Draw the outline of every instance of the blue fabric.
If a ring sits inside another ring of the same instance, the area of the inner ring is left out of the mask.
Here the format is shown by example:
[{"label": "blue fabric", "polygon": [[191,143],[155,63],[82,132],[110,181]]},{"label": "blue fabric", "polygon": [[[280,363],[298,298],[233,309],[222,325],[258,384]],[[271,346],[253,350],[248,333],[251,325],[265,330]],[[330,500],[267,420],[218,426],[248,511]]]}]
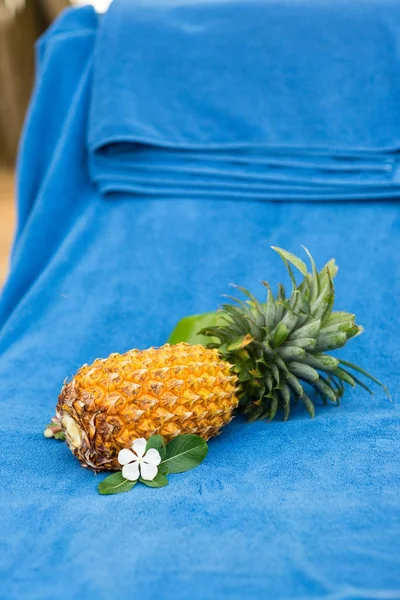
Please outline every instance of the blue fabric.
[{"label": "blue fabric", "polygon": [[[93,100],[93,68],[99,23],[90,8],[67,11],[41,42],[39,76],[23,138],[19,167],[19,223],[11,272],[0,300],[0,445],[2,482],[0,498],[0,598],[7,600],[93,600],[136,598],[172,600],[335,599],[348,600],[400,598],[399,413],[396,403],[390,403],[379,389],[373,399],[360,389],[348,390],[340,408],[318,407],[316,420],[310,420],[300,406],[294,407],[291,421],[249,424],[237,419],[209,444],[209,454],[202,466],[188,473],[170,477],[170,486],[156,491],[139,485],[130,494],[100,497],[95,490],[101,478],[82,468],[63,443],[45,440],[40,432],[52,414],[63,379],[83,364],[111,352],[162,344],[180,316],[214,309],[231,281],[247,286],[254,292],[263,291],[257,280],[282,281],[282,261],[267,247],[278,244],[299,254],[301,244],[307,245],[321,264],[334,255],[341,268],[337,280],[337,307],[355,312],[367,333],[351,342],[341,355],[372,371],[389,386],[396,400],[400,379],[398,370],[400,209],[396,202],[264,202],[186,198],[150,198],[124,193],[103,196],[89,176],[88,122]],[[110,116],[118,123],[118,109]]]},{"label": "blue fabric", "polygon": [[400,11],[396,0],[383,0],[277,2],[270,0],[199,0],[137,0],[119,0],[112,5],[99,32],[95,53],[95,71],[89,133],[91,175],[103,193],[122,191],[157,197],[237,198],[259,200],[354,200],[399,198],[400,178],[398,151],[400,147],[400,57],[398,42],[400,31]]}]

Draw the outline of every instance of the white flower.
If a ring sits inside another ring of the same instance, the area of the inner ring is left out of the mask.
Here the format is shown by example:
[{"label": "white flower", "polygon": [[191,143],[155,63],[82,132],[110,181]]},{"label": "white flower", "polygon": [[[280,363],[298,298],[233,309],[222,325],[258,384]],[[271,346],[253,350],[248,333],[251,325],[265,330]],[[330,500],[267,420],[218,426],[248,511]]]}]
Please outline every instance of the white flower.
[{"label": "white flower", "polygon": [[160,453],[154,448],[149,449],[146,453],[146,438],[139,438],[134,441],[132,445],[132,451],[129,449],[122,449],[118,455],[118,461],[123,466],[122,471],[122,476],[126,479],[132,481],[137,481],[140,475],[144,480],[151,481],[156,477],[158,471],[157,467],[161,461]]}]

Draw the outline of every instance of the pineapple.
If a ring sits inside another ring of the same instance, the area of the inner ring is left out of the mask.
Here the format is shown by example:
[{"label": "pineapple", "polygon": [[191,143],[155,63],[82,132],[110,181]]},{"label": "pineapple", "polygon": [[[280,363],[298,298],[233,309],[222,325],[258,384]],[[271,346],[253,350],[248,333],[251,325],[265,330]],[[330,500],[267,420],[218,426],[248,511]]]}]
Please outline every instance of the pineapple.
[{"label": "pineapple", "polygon": [[[194,433],[207,439],[218,434],[236,412],[243,412],[250,420],[263,419],[272,420],[281,409],[284,421],[289,417],[291,401],[302,401],[311,416],[315,414],[313,398],[318,394],[325,404],[329,401],[338,404],[344,392],[344,384],[358,385],[373,393],[351,370],[361,373],[386,389],[376,378],[357,366],[327,354],[345,345],[348,340],[360,334],[363,329],[355,323],[355,315],[344,312],[332,312],[334,300],[333,280],[337,272],[334,260],[329,261],[319,273],[311,256],[311,273],[302,260],[282,249],[274,248],[285,262],[293,287],[288,296],[282,284],[275,296],[268,283],[263,282],[267,292],[266,303],[261,303],[244,288],[238,288],[247,299],[246,303],[231,297],[235,304],[225,304],[214,316],[214,323],[200,332],[207,345],[180,343],[140,351],[132,350],[124,354],[113,354],[81,368],[69,383],[65,383],[58,400],[56,425],[60,423],[68,445],[83,466],[98,470],[119,468],[117,458],[119,450],[130,446],[135,438],[161,434],[168,440],[181,433]],[[304,277],[298,286],[292,268],[296,268]]]},{"label": "pineapple", "polygon": [[120,468],[117,458],[119,450],[130,446],[134,439],[160,433],[167,441],[182,433],[194,433],[206,439],[218,434],[221,428],[231,420],[233,411],[239,405],[236,393],[237,376],[230,372],[230,365],[221,359],[217,350],[208,349],[203,346],[181,343],[174,346],[167,344],[158,349],[132,350],[124,354],[112,354],[106,359],[96,359],[91,366],[84,365],[69,383],[65,383],[58,400],[57,417],[65,434],[67,444],[83,466],[98,470]]}]

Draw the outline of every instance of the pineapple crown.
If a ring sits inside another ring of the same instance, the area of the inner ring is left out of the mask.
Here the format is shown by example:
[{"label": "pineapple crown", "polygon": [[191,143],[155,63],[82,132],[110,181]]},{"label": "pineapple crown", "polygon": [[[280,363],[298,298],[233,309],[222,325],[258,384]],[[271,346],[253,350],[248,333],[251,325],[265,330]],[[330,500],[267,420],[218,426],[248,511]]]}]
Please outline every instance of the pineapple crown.
[{"label": "pineapple crown", "polygon": [[[305,249],[311,264],[311,273],[300,258],[280,248],[272,247],[282,259],[288,271],[292,285],[291,293],[287,296],[284,286],[280,283],[276,296],[267,282],[261,282],[267,290],[266,302],[262,303],[243,287],[234,286],[247,298],[246,302],[227,295],[234,304],[225,304],[219,309],[217,325],[204,328],[200,333],[211,338],[208,347],[218,349],[222,357],[232,365],[232,370],[238,377],[239,408],[251,420],[267,418],[273,420],[279,408],[283,408],[284,420],[289,417],[291,399],[301,400],[313,418],[315,411],[311,396],[319,395],[325,405],[329,401],[338,404],[344,392],[344,384],[358,385],[373,394],[369,387],[348,369],[359,373],[382,386],[390,398],[387,389],[376,378],[356,365],[329,355],[327,352],[343,347],[350,339],[362,333],[363,328],[355,323],[355,315],[347,312],[334,312],[334,279],[338,270],[334,260],[330,260],[319,273],[310,253]],[[301,273],[303,279],[298,286],[292,267]]]}]

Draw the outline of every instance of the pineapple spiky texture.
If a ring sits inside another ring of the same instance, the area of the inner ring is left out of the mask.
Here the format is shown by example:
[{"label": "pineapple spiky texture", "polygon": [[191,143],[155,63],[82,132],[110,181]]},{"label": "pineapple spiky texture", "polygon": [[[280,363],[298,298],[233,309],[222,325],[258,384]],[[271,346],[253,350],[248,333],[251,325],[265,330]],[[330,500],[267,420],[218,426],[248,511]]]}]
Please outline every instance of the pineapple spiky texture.
[{"label": "pineapple spiky texture", "polygon": [[[118,469],[118,451],[130,446],[134,439],[160,433],[167,441],[182,433],[193,433],[207,439],[218,434],[236,412],[243,412],[250,420],[265,419],[272,420],[282,408],[284,421],[289,417],[291,402],[301,400],[312,417],[315,411],[313,399],[318,394],[324,402],[339,403],[345,384],[358,385],[373,393],[354,372],[360,373],[380,385],[379,381],[361,368],[329,354],[363,331],[355,322],[355,315],[345,312],[333,312],[334,296],[333,281],[338,269],[332,259],[319,273],[310,254],[311,273],[302,260],[281,248],[274,248],[284,261],[292,283],[290,295],[280,284],[276,296],[267,282],[262,282],[268,291],[265,303],[260,302],[244,288],[238,288],[248,300],[244,302],[231,297],[234,303],[224,305],[212,318],[214,325],[206,327],[200,334],[209,338],[208,345],[180,343],[140,351],[132,350],[124,354],[111,354],[108,358],[95,360],[90,366],[84,365],[69,382],[65,383],[58,400],[56,429],[61,428],[70,449],[84,466],[95,470]],[[302,281],[298,285],[292,267],[302,274]],[[54,435],[54,425],[46,430],[47,436]]]},{"label": "pineapple spiky texture", "polygon": [[[208,348],[217,348],[222,358],[232,365],[232,370],[238,377],[239,410],[246,414],[250,420],[266,418],[272,420],[281,407],[285,421],[289,417],[291,400],[302,401],[310,415],[314,418],[315,408],[310,392],[321,397],[325,405],[329,401],[337,404],[344,392],[344,384],[359,385],[371,393],[370,389],[351,370],[362,374],[385,388],[378,380],[364,370],[355,365],[326,353],[341,348],[352,338],[362,333],[363,328],[355,323],[355,315],[345,312],[333,312],[334,296],[334,278],[338,270],[332,258],[319,273],[311,254],[306,250],[311,262],[311,273],[303,261],[291,253],[279,248],[273,247],[283,260],[288,271],[292,285],[291,293],[287,296],[284,286],[280,284],[276,296],[267,282],[262,282],[267,291],[266,302],[262,304],[244,288],[234,286],[248,298],[246,302],[230,297],[235,303],[221,306],[219,320],[217,325],[203,329],[202,334],[213,338]],[[303,276],[302,282],[298,285],[292,267],[296,268]]]},{"label": "pineapple spiky texture", "polygon": [[119,450],[130,447],[134,439],[160,434],[168,441],[179,434],[194,433],[206,439],[218,434],[221,428],[231,420],[233,410],[237,407],[236,384],[237,377],[230,370],[230,365],[221,359],[217,350],[207,349],[203,346],[182,343],[175,346],[166,345],[141,351],[132,350],[124,354],[112,354],[106,359],[97,359],[92,364],[81,367],[71,381],[65,383],[58,400],[56,415],[66,436],[67,444],[83,466],[96,470],[119,469],[117,457]]}]

